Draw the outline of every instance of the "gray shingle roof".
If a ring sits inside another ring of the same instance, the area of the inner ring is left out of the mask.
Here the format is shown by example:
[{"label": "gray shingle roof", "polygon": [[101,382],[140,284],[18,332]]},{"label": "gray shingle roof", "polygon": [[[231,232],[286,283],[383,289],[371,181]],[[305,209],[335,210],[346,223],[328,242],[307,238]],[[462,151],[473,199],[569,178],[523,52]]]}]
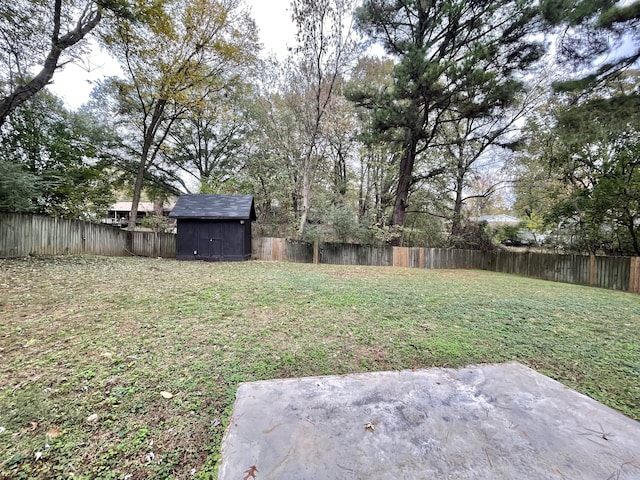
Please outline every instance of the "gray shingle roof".
[{"label": "gray shingle roof", "polygon": [[233,219],[256,220],[253,198],[251,195],[228,195],[206,194],[183,194],[179,198],[169,216],[175,218],[200,219]]}]

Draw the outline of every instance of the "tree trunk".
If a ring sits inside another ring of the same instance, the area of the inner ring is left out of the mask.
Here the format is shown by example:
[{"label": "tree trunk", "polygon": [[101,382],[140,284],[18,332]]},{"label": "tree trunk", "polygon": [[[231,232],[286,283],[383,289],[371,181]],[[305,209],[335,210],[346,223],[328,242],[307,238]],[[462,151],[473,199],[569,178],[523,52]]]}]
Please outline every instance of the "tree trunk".
[{"label": "tree trunk", "polygon": [[463,190],[465,177],[465,170],[462,164],[462,160],[458,159],[457,173],[456,178],[456,185],[454,206],[451,230],[451,236],[453,237],[457,236],[461,233],[462,221],[463,194]]},{"label": "tree trunk", "polygon": [[163,118],[164,111],[166,104],[166,100],[159,100],[156,103],[151,121],[144,135],[142,152],[135,183],[131,208],[129,219],[129,223],[127,229],[132,231],[135,230],[138,208],[144,183],[144,177],[148,166],[151,147],[155,138]]},{"label": "tree trunk", "polygon": [[[404,226],[409,193],[412,181],[417,145],[415,138],[412,138],[403,153],[400,164],[400,168],[395,201],[391,225],[395,229],[399,230]],[[402,243],[399,235],[391,241],[391,245],[398,246]]]},{"label": "tree trunk", "polygon": [[139,165],[134,188],[131,209],[129,216],[129,222],[126,230],[135,230],[138,210],[142,190],[144,182],[144,176],[146,169],[147,158],[148,154],[143,153]]},{"label": "tree trunk", "polygon": [[636,228],[636,219],[634,215],[628,215],[630,221],[626,223],[632,240],[633,249],[634,248],[635,255],[640,256],[640,244]]},{"label": "tree trunk", "polygon": [[340,149],[337,153],[337,157],[334,164],[334,186],[335,192],[338,196],[342,197],[346,196],[347,186],[346,161],[344,157],[344,153]]},{"label": "tree trunk", "polygon": [[302,198],[302,206],[298,231],[297,233],[298,239],[302,239],[304,234],[311,204],[312,174],[311,170],[310,159],[305,162],[305,167],[303,173],[302,186],[302,190],[301,194]]}]

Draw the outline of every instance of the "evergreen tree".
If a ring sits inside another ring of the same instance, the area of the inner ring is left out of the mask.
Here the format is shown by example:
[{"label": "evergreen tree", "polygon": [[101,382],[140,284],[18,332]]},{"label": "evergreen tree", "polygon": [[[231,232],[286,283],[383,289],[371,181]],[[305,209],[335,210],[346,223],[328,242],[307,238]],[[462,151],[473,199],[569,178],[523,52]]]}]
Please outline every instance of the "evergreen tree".
[{"label": "evergreen tree", "polygon": [[584,0],[542,0],[541,9],[544,18],[548,24],[559,28],[558,62],[581,72],[588,71],[573,78],[554,84],[557,91],[580,91],[602,83],[634,65],[640,57],[640,1]]},{"label": "evergreen tree", "polygon": [[[442,125],[465,118],[479,118],[513,102],[516,94],[523,86],[516,76],[540,58],[544,50],[541,44],[531,39],[531,33],[536,29],[537,10],[533,1],[502,0],[493,2],[471,2],[464,0],[440,0],[427,2],[418,0],[368,0],[356,11],[359,27],[398,61],[393,72],[393,87],[377,91],[352,92],[351,99],[374,110],[374,128],[383,140],[395,142],[400,152],[399,170],[392,224],[398,227],[404,225],[410,189],[414,180],[414,168],[418,157],[426,153]],[[441,174],[445,168],[436,164],[432,170],[420,176],[422,180]]]}]

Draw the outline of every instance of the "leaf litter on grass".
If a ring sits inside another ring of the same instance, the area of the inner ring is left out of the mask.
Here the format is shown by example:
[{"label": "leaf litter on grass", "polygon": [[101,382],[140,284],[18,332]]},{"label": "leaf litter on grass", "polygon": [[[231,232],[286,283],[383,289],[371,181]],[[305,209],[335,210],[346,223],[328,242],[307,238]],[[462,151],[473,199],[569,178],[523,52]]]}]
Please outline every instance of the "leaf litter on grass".
[{"label": "leaf litter on grass", "polygon": [[480,271],[440,271],[255,262],[218,264],[137,258],[59,257],[0,260],[3,287],[0,296],[0,423],[5,430],[0,439],[0,478],[178,478],[205,477],[214,470],[238,382],[269,378],[430,367],[518,360],[635,418],[640,418],[640,338],[636,327],[640,319],[640,297],[624,293],[532,280]]}]

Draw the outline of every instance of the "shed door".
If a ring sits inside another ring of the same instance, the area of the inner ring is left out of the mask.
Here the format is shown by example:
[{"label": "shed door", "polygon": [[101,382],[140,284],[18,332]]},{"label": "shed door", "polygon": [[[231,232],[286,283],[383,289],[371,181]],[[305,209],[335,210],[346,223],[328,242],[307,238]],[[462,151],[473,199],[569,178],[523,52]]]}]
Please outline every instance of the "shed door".
[{"label": "shed door", "polygon": [[199,248],[199,255],[201,258],[213,260],[220,260],[222,255],[222,233],[218,227],[218,224],[214,223],[205,223],[199,231],[199,238],[198,242]]}]

